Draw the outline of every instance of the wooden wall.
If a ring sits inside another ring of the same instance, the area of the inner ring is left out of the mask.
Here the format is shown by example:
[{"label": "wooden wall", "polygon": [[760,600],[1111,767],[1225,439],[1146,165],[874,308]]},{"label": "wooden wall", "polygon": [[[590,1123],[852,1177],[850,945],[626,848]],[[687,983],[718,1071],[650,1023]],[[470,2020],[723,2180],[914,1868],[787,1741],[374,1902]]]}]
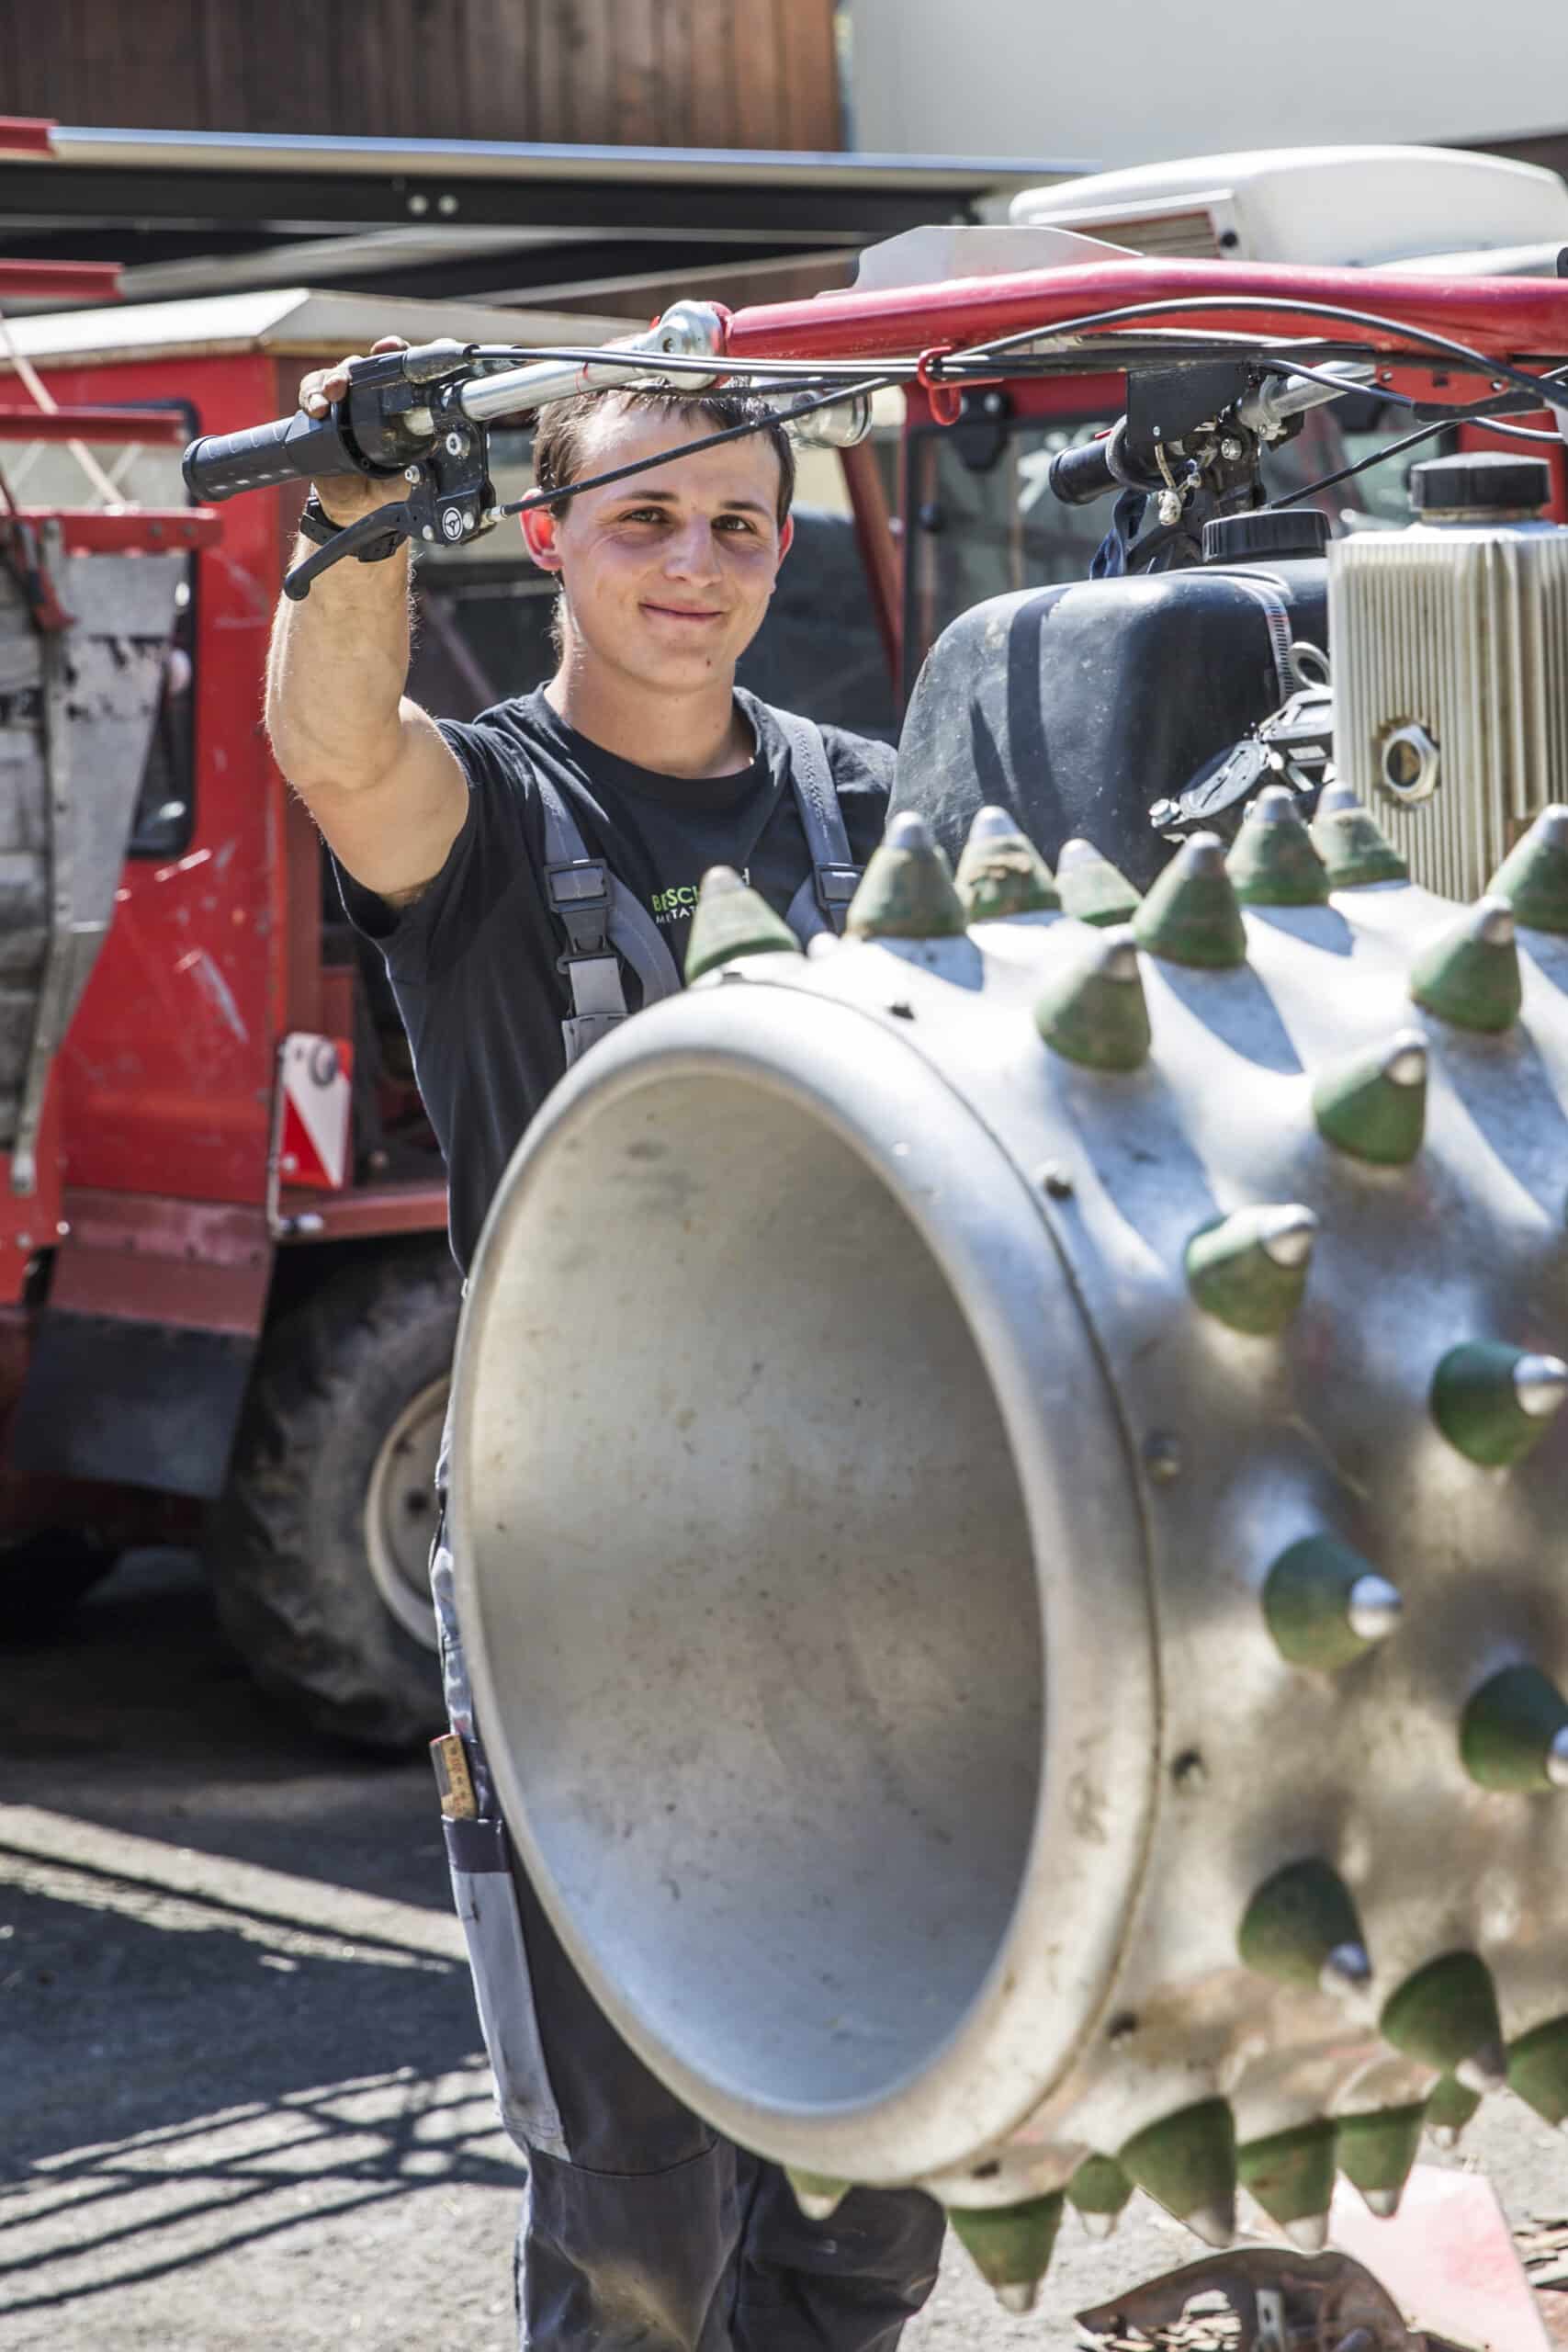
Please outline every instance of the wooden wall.
[{"label": "wooden wall", "polygon": [[829,149],[840,144],[832,0],[0,0],[0,112],[103,126],[694,146]]}]

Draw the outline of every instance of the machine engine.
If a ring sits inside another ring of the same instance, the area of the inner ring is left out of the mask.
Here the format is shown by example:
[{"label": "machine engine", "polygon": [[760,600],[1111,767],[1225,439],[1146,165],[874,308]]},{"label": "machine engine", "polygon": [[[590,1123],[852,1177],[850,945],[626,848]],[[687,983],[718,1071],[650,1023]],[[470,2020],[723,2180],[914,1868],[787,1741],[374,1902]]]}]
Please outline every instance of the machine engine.
[{"label": "machine engine", "polygon": [[1568,774],[1568,531],[1538,519],[1551,494],[1551,470],[1540,458],[1475,456],[1429,462],[1412,470],[1417,527],[1408,532],[1359,535],[1334,547],[1329,557],[1329,625],[1335,658],[1336,757],[1339,773],[1372,808],[1419,880],[1434,888],[1471,898]]},{"label": "machine engine", "polygon": [[1261,788],[1284,781],[1308,818],[1330,772],[1352,785],[1418,883],[1471,899],[1568,775],[1568,530],[1539,519],[1551,496],[1551,472],[1540,458],[1468,455],[1413,467],[1414,527],[1328,540],[1326,519],[1310,508],[1233,514],[1207,523],[1201,563],[1143,577],[1102,579],[997,597],[961,615],[934,647],[913,693],[901,746],[897,805],[921,813],[954,859],[981,805],[1005,805],[1052,863],[1071,839],[1087,836],[1139,888],[1148,886],[1178,841],[1206,826],[1229,838]]}]

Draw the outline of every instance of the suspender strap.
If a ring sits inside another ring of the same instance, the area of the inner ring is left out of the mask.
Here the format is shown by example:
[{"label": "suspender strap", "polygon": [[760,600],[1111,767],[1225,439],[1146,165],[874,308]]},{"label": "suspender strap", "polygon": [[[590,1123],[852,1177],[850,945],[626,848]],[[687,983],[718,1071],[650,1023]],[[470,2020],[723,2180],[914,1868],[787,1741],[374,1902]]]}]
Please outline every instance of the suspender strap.
[{"label": "suspender strap", "polygon": [[[545,820],[544,885],[547,905],[570,944],[558,964],[569,985],[572,1010],[561,1022],[567,1066],[628,1016],[621,959],[637,974],[645,1005],[678,992],[682,982],[669,948],[649,911],[601,859],[591,856],[565,801],[536,768],[534,776]],[[816,724],[795,714],[775,711],[789,749],[791,777],[814,871],[792,900],[786,920],[802,943],[825,929],[840,934],[862,872],[853,863],[823,737]]]},{"label": "suspender strap", "polygon": [[814,722],[795,714],[776,709],[773,713],[789,746],[791,776],[813,866],[811,880],[796,894],[786,918],[802,940],[827,927],[841,934],[848,908],[862,876],[853,863],[823,736]]},{"label": "suspender strap", "polygon": [[591,857],[575,822],[554,787],[536,770],[536,783],[544,814],[546,859],[543,876],[547,904],[569,939],[569,952],[558,960],[570,992],[572,1011],[561,1023],[568,1066],[627,1016],[621,958],[637,973],[645,1004],[678,991],[681,982],[671,956],[647,910],[610,872],[604,861]]}]

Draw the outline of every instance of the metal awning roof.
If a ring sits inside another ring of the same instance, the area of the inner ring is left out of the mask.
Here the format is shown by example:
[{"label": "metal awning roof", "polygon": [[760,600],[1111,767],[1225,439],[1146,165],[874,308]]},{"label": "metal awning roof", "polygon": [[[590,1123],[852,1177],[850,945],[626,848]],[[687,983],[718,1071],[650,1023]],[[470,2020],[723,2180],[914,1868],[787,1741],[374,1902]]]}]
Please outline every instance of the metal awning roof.
[{"label": "metal awning roof", "polygon": [[226,292],[237,285],[309,277],[353,283],[368,294],[453,296],[524,302],[605,295],[683,274],[698,291],[705,272],[825,261],[921,223],[978,219],[1018,191],[1091,168],[1076,162],[158,131],[0,121],[0,253],[21,259],[121,261],[128,300]]},{"label": "metal awning roof", "polygon": [[[285,287],[176,301],[108,307],[8,320],[6,334],[17,352],[39,366],[107,364],[118,360],[255,351],[286,357],[366,349],[378,334],[401,334],[413,344],[452,335],[465,342],[539,345],[594,343],[637,331],[645,322],[637,317],[597,317],[537,309],[489,309],[468,302],[412,300]],[[0,376],[10,365],[0,346]]]}]

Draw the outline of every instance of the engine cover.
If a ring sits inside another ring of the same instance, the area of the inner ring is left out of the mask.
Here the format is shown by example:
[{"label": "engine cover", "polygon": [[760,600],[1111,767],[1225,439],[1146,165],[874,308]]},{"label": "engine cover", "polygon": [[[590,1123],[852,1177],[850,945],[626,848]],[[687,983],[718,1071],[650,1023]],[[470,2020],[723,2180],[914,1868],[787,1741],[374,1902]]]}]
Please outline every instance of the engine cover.
[{"label": "engine cover", "polygon": [[1297,684],[1282,659],[1292,639],[1327,648],[1326,564],[1314,558],[1080,582],[996,597],[959,616],[932,648],[912,694],[901,738],[895,807],[924,815],[948,855],[956,861],[979,807],[1004,805],[1053,864],[1067,839],[1085,836],[1141,888],[1168,861],[1169,844],[1148,820],[1156,801],[1177,797],[1285,702]]},{"label": "engine cover", "polygon": [[1337,771],[1372,808],[1417,880],[1435,889],[1472,897],[1568,773],[1568,529],[1541,526],[1511,529],[1482,526],[1361,535],[1335,544],[1328,558],[1335,674],[1335,750]]}]

